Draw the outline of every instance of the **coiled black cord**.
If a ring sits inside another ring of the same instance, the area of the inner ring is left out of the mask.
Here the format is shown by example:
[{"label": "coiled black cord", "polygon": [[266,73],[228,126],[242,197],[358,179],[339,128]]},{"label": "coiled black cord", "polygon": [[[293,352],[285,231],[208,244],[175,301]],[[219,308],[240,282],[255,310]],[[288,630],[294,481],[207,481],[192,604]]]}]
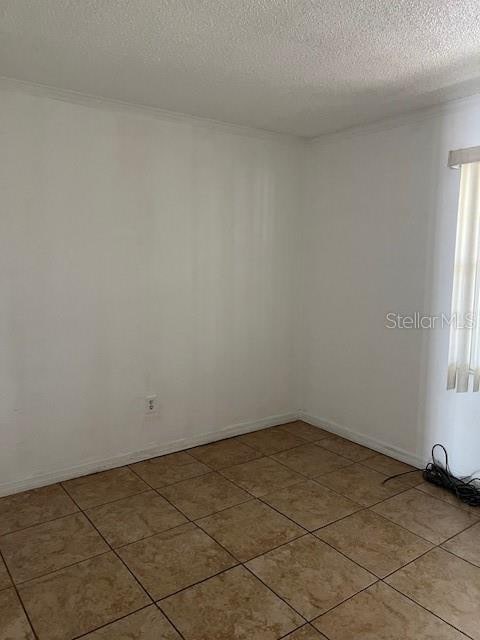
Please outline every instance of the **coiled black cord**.
[{"label": "coiled black cord", "polygon": [[[427,481],[450,491],[456,495],[459,500],[471,506],[480,506],[480,478],[473,477],[464,479],[458,478],[451,473],[449,466],[447,449],[441,444],[435,444],[432,449],[432,462],[428,463],[423,473],[423,477]],[[437,447],[443,450],[445,457],[445,463],[443,467],[435,458],[435,450]]]},{"label": "coiled black cord", "polygon": [[[459,500],[471,506],[475,506],[480,507],[480,478],[471,477],[469,478],[458,478],[452,474],[449,467],[447,450],[442,444],[435,444],[432,448],[432,462],[428,463],[426,467],[423,471],[423,477],[426,481],[448,490],[456,495]],[[443,467],[435,458],[435,450],[437,447],[443,450],[445,457],[445,463]],[[381,484],[385,484],[391,480],[418,471],[418,469],[393,475],[385,479]]]}]

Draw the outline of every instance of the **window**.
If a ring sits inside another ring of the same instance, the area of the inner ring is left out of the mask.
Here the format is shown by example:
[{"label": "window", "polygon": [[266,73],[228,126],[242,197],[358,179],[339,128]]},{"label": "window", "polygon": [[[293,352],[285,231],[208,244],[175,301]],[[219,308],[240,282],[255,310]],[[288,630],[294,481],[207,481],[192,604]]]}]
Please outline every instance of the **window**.
[{"label": "window", "polygon": [[462,392],[469,391],[470,385],[473,391],[478,392],[480,387],[480,295],[480,146],[449,152],[449,167],[460,168],[460,190],[458,212],[451,317],[447,388]]}]

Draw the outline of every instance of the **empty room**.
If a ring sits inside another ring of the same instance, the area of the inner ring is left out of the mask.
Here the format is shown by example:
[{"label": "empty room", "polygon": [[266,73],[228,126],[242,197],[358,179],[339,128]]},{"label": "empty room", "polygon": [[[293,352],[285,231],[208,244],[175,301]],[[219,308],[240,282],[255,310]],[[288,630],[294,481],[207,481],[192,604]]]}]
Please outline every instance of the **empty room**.
[{"label": "empty room", "polygon": [[473,0],[0,0],[0,640],[480,640],[480,2]]}]

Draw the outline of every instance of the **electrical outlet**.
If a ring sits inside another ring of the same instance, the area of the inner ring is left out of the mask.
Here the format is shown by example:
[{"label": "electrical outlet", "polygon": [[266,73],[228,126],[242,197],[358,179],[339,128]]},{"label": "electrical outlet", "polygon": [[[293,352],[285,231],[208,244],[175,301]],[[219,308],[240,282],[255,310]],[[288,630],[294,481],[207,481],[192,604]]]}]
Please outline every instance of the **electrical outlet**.
[{"label": "electrical outlet", "polygon": [[145,412],[148,416],[149,415],[156,413],[157,409],[157,395],[151,395],[146,397],[145,402]]}]

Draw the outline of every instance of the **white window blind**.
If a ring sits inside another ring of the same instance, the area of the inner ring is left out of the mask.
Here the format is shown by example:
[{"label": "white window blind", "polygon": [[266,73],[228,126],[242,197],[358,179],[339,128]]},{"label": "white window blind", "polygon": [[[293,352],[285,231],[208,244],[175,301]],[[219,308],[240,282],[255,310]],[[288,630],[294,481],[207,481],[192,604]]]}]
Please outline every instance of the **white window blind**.
[{"label": "white window blind", "polygon": [[471,390],[478,392],[480,387],[480,211],[480,146],[449,152],[449,167],[460,167],[460,189],[458,211],[451,317],[447,389],[454,389],[458,392],[465,392],[469,390],[471,380]]}]

